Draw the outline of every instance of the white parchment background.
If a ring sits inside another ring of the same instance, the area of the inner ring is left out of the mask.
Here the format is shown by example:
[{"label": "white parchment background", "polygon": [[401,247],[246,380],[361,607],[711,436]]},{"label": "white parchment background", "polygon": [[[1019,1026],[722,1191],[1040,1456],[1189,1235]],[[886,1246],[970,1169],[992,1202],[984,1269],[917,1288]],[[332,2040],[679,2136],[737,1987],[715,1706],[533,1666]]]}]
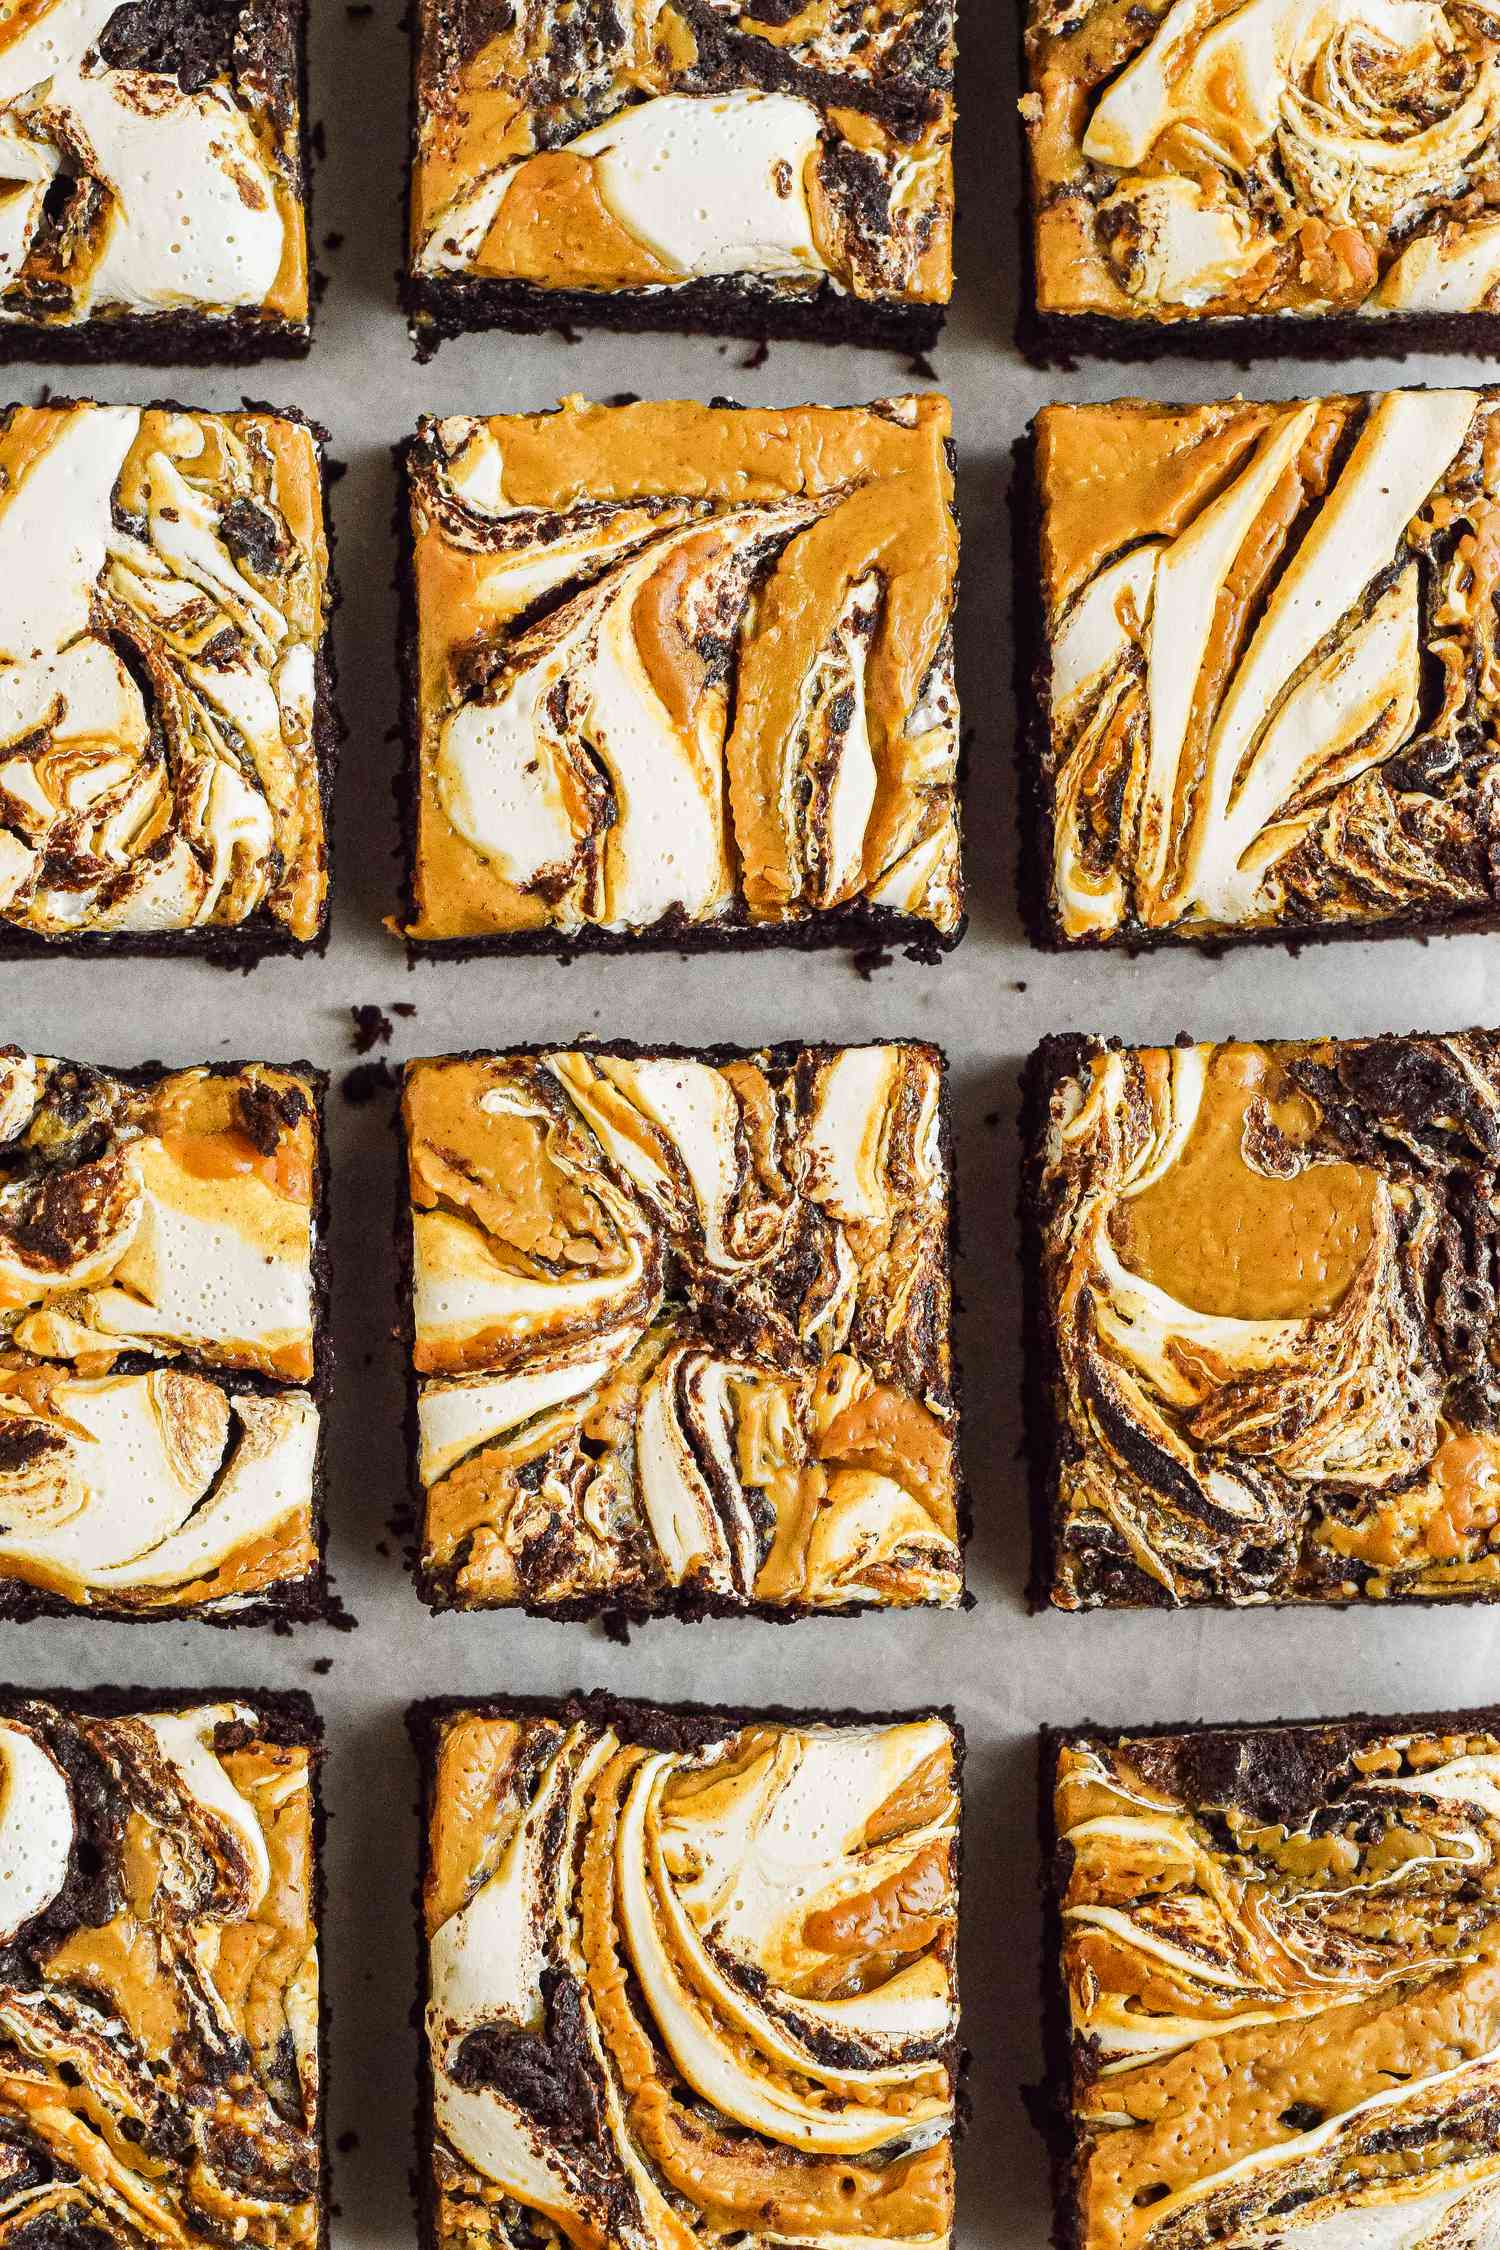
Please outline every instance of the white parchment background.
[{"label": "white parchment background", "polygon": [[[337,0],[313,0],[313,112],[327,132],[313,215],[328,283],[308,364],[229,372],[100,370],[98,396],[226,406],[245,394],[298,404],[328,424],[347,473],[333,493],[344,604],[337,634],[348,737],[338,787],[334,935],[324,962],[274,962],[243,978],[196,965],[65,961],[0,968],[0,1038],[103,1062],[247,1055],[350,1067],[350,1004],[410,1000],[419,1014],[398,1022],[393,1056],[588,1034],[704,1041],[921,1035],[943,1041],[954,1065],[963,1238],[961,1346],[976,1519],[970,1613],[801,1624],[655,1625],[619,1648],[591,1627],[502,1618],[434,1619],[415,1600],[386,1521],[402,1497],[401,1397],[389,1223],[394,1149],[386,1107],[333,1104],[335,1325],[340,1362],[332,1432],[332,1564],[359,1631],[220,1634],[202,1626],[65,1623],[3,1628],[0,1674],[20,1683],[270,1684],[311,1689],[328,1722],[329,1890],[325,1961],[333,2002],[330,2136],[358,2138],[335,2156],[336,2244],[360,2250],[411,2243],[414,1775],[401,1713],[420,1693],[608,1687],[641,1695],[881,1706],[941,1697],[957,1702],[970,1742],[963,1981],[975,2118],[960,2169],[963,2250],[1043,2250],[1049,2224],[1043,2153],[1026,2120],[1020,2088],[1039,2073],[1034,1735],[1038,1722],[1337,1714],[1500,1698],[1500,1610],[1028,1619],[1022,1600],[1027,1538],[1019,1444],[1015,1090],[1018,1061],[1043,1032],[1108,1028],[1134,1039],[1447,1027],[1497,1019],[1500,939],[1468,938],[1280,953],[1058,960],[1032,953],[1016,920],[1008,479],[1011,441],[1042,402],[1141,390],[1164,398],[1319,388],[1315,365],[1278,361],[1246,373],[1204,362],[1038,375],[1010,344],[1018,269],[1013,0],[961,0],[959,293],[936,369],[956,405],[963,542],[958,667],[970,745],[967,850],[972,922],[959,951],[936,969],[899,960],[866,983],[840,954],[406,964],[380,922],[394,901],[395,683],[391,447],[421,411],[538,410],[566,391],[845,403],[907,387],[914,378],[894,355],[781,344],[754,370],[745,344],[666,338],[472,338],[418,368],[394,302],[406,120],[406,44],[396,0],[354,16]],[[80,386],[65,370],[17,369],[11,396]],[[1410,379],[1476,381],[1481,363],[1409,362]],[[1397,370],[1374,359],[1342,366],[1337,382],[1381,385]]]}]

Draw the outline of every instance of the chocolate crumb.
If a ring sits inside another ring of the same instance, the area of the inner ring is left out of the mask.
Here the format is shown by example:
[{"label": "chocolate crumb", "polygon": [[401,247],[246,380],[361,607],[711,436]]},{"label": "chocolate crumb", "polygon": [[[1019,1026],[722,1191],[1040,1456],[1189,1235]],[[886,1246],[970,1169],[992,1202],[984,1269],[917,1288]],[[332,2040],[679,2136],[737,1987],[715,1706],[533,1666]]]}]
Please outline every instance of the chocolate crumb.
[{"label": "chocolate crumb", "polygon": [[920,379],[934,381],[938,380],[937,371],[925,353],[919,352],[913,354],[909,362],[909,372]]},{"label": "chocolate crumb", "polygon": [[324,1655],[313,1659],[310,1668],[315,1675],[326,1676],[331,1672],[333,1665],[333,1660],[331,1656]]},{"label": "chocolate crumb", "polygon": [[765,365],[769,358],[769,344],[763,337],[744,357],[740,362],[741,368],[747,370],[757,369]]},{"label": "chocolate crumb", "polygon": [[354,1004],[350,1010],[354,1026],[351,1036],[354,1051],[358,1054],[366,1054],[376,1047],[388,1044],[392,1036],[394,1026],[389,1015],[375,1003]]},{"label": "chocolate crumb", "polygon": [[870,982],[876,972],[890,966],[894,957],[890,950],[877,943],[856,948],[851,957],[852,966],[863,981]]},{"label": "chocolate crumb", "polygon": [[391,1003],[391,1014],[406,1019],[414,1018],[417,1013],[416,1003],[406,1002]]},{"label": "chocolate crumb", "polygon": [[[349,2154],[360,2145],[358,2132],[347,2130],[338,2135],[335,2144],[336,2151],[341,2154]],[[351,13],[360,12],[351,9]],[[362,12],[369,13],[368,8]]]}]

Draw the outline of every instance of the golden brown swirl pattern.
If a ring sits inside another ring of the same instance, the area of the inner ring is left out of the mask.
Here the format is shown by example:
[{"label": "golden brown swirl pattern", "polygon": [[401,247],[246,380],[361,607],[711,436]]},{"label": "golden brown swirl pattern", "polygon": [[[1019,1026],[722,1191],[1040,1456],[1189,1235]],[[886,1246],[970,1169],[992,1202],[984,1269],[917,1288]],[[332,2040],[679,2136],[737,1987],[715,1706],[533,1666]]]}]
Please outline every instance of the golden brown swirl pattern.
[{"label": "golden brown swirl pattern", "polygon": [[1144,323],[1277,314],[1426,315],[1492,311],[1500,279],[1500,30],[1490,9],[1445,0],[1186,0],[1031,0],[1027,36],[1029,86],[1021,105],[1030,140],[1039,306],[1044,314],[1091,314]]},{"label": "golden brown swirl pattern", "polygon": [[958,2007],[956,1981],[958,1746],[953,1727],[937,1716],[885,1723],[735,1722],[689,1712],[606,1705],[601,1698],[556,1712],[451,1709],[420,1719],[431,1771],[424,1905],[428,1945],[426,2032],[432,2073],[434,2238],[440,2250],[520,2250],[532,2223],[575,2250],[691,2250],[730,2238],[753,2250],[788,2243],[947,2250],[952,2238]]},{"label": "golden brown swirl pattern", "polygon": [[960,1601],[963,1589],[956,1410],[952,1394],[946,1128],[941,1057],[929,1046],[782,1049],[713,1060],[608,1048],[439,1059],[409,1065],[403,1104],[411,1203],[413,1351],[425,1590],[440,1603],[602,1608],[822,1609]]},{"label": "golden brown swirl pattern", "polygon": [[319,1184],[315,1086],[307,1076],[256,1064],[126,1076],[0,1049],[0,1615],[59,1605],[130,1617],[167,1609],[245,1610],[270,1598],[297,1607],[320,1600],[316,1502],[320,1416],[315,1402],[314,1255]]},{"label": "golden brown swirl pattern", "polygon": [[753,410],[671,403],[607,408],[570,398],[554,415],[426,421],[408,453],[416,599],[417,807],[409,938],[464,941],[529,933],[683,934],[828,921],[917,926],[921,937],[951,942],[963,923],[951,621],[957,555],[946,401],[927,396],[850,409]]},{"label": "golden brown swirl pattern", "polygon": [[322,2238],[319,1976],[314,1896],[316,1723],[306,1698],[292,1695],[159,1708],[108,1695],[76,1702],[8,1697],[0,1714],[0,2031],[0,2243],[13,2250],[40,2243],[160,2245],[162,2250],[240,2243],[258,2250],[313,2250]]},{"label": "golden brown swirl pattern", "polygon": [[1049,920],[1061,940],[1089,942],[1434,920],[1493,912],[1500,781],[1496,593],[1500,580],[1500,426],[1492,393],[1436,390],[1266,406],[1237,402],[1183,409],[1135,403],[1045,410],[1036,427],[1047,661],[1043,787],[1050,811]]},{"label": "golden brown swirl pattern", "polygon": [[945,304],[952,289],[954,8],[949,0],[822,0],[763,9],[728,0],[630,0],[584,11],[560,0],[526,0],[519,8],[483,0],[460,17],[440,0],[422,0],[418,13],[417,128],[410,201],[410,266],[415,277],[526,283],[537,290],[666,292],[709,279],[737,278],[773,299],[826,291],[856,299]]},{"label": "golden brown swirl pattern", "polygon": [[1480,2250],[1500,2218],[1500,1722],[1494,1711],[1446,1719],[1064,1739],[1055,1763],[1056,1892],[1071,2055],[1072,2213],[1078,2250]]},{"label": "golden brown swirl pattern", "polygon": [[1050,1599],[1064,1607],[1216,1600],[1234,1604],[1500,1593],[1500,1387],[1491,1345],[1496,1316],[1496,1160],[1500,1153],[1500,1034],[1115,1050],[1083,1041],[1049,1041],[1032,1064],[1039,1144],[1034,1152],[1045,1363],[1033,1441],[1051,1515]]}]

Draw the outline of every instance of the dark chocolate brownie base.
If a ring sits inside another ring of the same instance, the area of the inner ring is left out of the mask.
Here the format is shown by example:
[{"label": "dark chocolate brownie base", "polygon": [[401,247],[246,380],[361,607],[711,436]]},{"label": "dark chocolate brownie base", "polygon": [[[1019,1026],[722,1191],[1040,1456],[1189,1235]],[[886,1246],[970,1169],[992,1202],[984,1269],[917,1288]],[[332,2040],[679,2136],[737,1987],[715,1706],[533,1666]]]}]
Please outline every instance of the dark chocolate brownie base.
[{"label": "dark chocolate brownie base", "polygon": [[88,365],[136,364],[205,367],[247,364],[261,359],[306,357],[311,341],[310,326],[243,312],[217,316],[176,311],[97,317],[80,323],[28,326],[9,321],[0,326],[0,351],[7,360]]},{"label": "dark chocolate brownie base", "polygon": [[[326,1561],[329,1422],[335,1362],[331,1316],[330,1224],[331,1214],[331,1168],[326,1138],[330,1075],[304,1059],[276,1065],[303,1074],[316,1089],[315,1230],[312,1255],[314,1376],[306,1386],[279,1382],[256,1371],[223,1369],[182,1356],[169,1364],[203,1375],[226,1389],[273,1397],[298,1386],[308,1391],[317,1407],[318,1427],[312,1486],[311,1531],[317,1555],[316,1568],[299,1578],[264,1588],[252,1601],[233,1609],[207,1606],[134,1609],[101,1601],[82,1606],[6,1575],[0,1562],[0,1624],[58,1619],[165,1625],[186,1622],[209,1624],[223,1630],[269,1625],[280,1631],[294,1624],[330,1623],[345,1629],[355,1624],[332,1587]],[[142,1086],[175,1069],[203,1067],[215,1076],[230,1075],[261,1057],[173,1065],[155,1061],[129,1066],[78,1063],[71,1057],[54,1057],[80,1068],[100,1070],[125,1083]],[[124,1353],[114,1362],[117,1373],[152,1372],[164,1363],[150,1354]]]},{"label": "dark chocolate brownie base", "polygon": [[1490,313],[1299,316],[1273,315],[1164,322],[1119,320],[1096,314],[1046,315],[1035,310],[1034,277],[1017,322],[1017,344],[1026,360],[1039,368],[1074,369],[1081,358],[1143,361],[1169,357],[1224,360],[1244,369],[1287,357],[1317,358],[1328,362],[1381,356],[1396,358],[1427,351],[1492,357],[1500,354],[1500,315]]},{"label": "dark chocolate brownie base", "polygon": [[1033,423],[1014,443],[1010,503],[1014,597],[1014,694],[1021,717],[1018,731],[1019,837],[1016,895],[1029,941],[1038,950],[1058,954],[1192,951],[1213,959],[1231,948],[1275,946],[1294,954],[1311,945],[1485,933],[1500,930],[1500,854],[1493,858],[1496,895],[1493,904],[1444,913],[1417,912],[1369,920],[1288,922],[1275,927],[1199,932],[1181,927],[1150,931],[1134,924],[1118,932],[1073,938],[1064,933],[1052,893],[1056,792],[1048,765],[1051,735],[1051,649],[1047,638],[1040,568],[1042,511]]},{"label": "dark chocolate brownie base", "polygon": [[[955,1898],[959,1930],[962,1934],[965,1862],[964,1777],[967,1749],[964,1728],[951,1704],[931,1704],[903,1710],[813,1709],[768,1705],[751,1708],[693,1704],[661,1705],[593,1690],[554,1697],[441,1697],[421,1700],[407,1707],[407,1727],[419,1768],[419,1862],[414,1894],[418,1968],[417,1987],[410,2018],[419,2045],[415,2140],[418,2156],[415,2185],[420,2250],[438,2250],[432,2155],[436,2137],[431,2060],[424,2027],[429,1998],[429,1953],[423,1896],[434,1802],[439,1731],[443,1719],[465,1712],[494,1718],[557,1717],[568,1723],[582,1720],[615,1727],[627,1738],[666,1749],[705,1745],[762,1720],[792,1725],[899,1724],[915,1719],[940,1718],[953,1729],[955,1773],[960,1807]],[[954,2147],[962,2140],[971,2113],[967,2085],[970,2055],[959,2039],[954,2045],[955,2102]]]},{"label": "dark chocolate brownie base", "polygon": [[[829,1606],[794,1606],[736,1602],[695,1588],[665,1588],[649,1607],[603,1591],[552,1604],[464,1602],[455,1595],[452,1571],[428,1569],[424,1557],[426,1497],[419,1470],[419,1379],[415,1364],[412,1225],[405,1143],[398,1106],[392,1113],[397,1148],[395,1236],[407,1387],[404,1419],[410,1505],[417,1532],[410,1556],[418,1595],[434,1613],[525,1614],[556,1623],[600,1621],[613,1636],[624,1638],[631,1629],[662,1620],[689,1624],[711,1618],[752,1618],[784,1626],[808,1619],[889,1613],[889,1606],[866,1601]],[[456,1053],[451,1059],[470,1060],[493,1054],[536,1055],[564,1051],[631,1059],[654,1057],[700,1061],[719,1066],[765,1053],[774,1067],[787,1067],[803,1053],[844,1051],[836,1043],[785,1041],[759,1049],[724,1043],[699,1048],[666,1041],[645,1043],[580,1038],[574,1042],[548,1041]],[[951,1304],[959,1249],[955,1149],[948,1059],[934,1042],[910,1041],[929,1048],[939,1065],[939,1145],[948,1183],[946,1239]],[[965,1560],[973,1522],[973,1496],[964,1461],[961,1368],[950,1324],[950,1393],[956,1417],[956,1510],[960,1559]],[[966,1584],[957,1609],[973,1609],[977,1598]],[[939,1605],[914,1603],[909,1609],[932,1609]]]},{"label": "dark chocolate brownie base", "polygon": [[1048,2150],[1052,2177],[1055,2250],[1084,2250],[1076,2175],[1077,2145],[1072,2112],[1072,2034],[1062,1974],[1062,1904],[1072,1861],[1056,1830],[1054,1784],[1061,1749],[1075,1742],[1176,1741],[1181,1747],[1174,1764],[1196,1774],[1190,1785],[1263,1810],[1272,1824],[1304,1807],[1320,1780],[1366,1742],[1395,1732],[1500,1732],[1500,1705],[1448,1712],[1398,1713],[1386,1716],[1362,1712],[1337,1720],[1275,1720],[1259,1725],[1227,1725],[1195,1720],[1120,1728],[1080,1723],[1063,1727],[1044,1725],[1038,1735],[1038,1839],[1043,1938],[1041,1950],[1042,2010],[1045,2079],[1029,2109]]},{"label": "dark chocolate brownie base", "polygon": [[730,277],[711,277],[653,290],[592,291],[543,289],[527,283],[492,279],[434,279],[407,277],[402,294],[418,359],[429,360],[441,343],[467,333],[498,328],[525,333],[580,327],[600,327],[633,333],[658,331],[771,340],[797,340],[925,353],[936,345],[945,320],[946,306],[855,298],[824,284],[808,294],[793,296]]},{"label": "dark chocolate brownie base", "polygon": [[[1019,1217],[1022,1261],[1023,1422],[1032,1533],[1032,1568],[1025,1595],[1032,1615],[1050,1609],[1060,1548],[1056,1500],[1067,1438],[1054,1411],[1060,1368],[1055,1325],[1042,1280],[1042,1176],[1051,1096],[1061,1081],[1077,1074],[1093,1055],[1128,1043],[1081,1033],[1046,1036],[1028,1057],[1021,1072]],[[1246,1607],[1223,1596],[1194,1598],[1190,1604],[1175,1604],[1162,1586],[1130,1561],[1121,1560],[1093,1585],[1108,1598],[1093,1609],[1059,1611],[1070,1617],[1085,1617],[1103,1611],[1244,1612]],[[1462,1593],[1401,1593],[1386,1599],[1385,1607],[1442,1609],[1500,1604],[1500,1588],[1478,1591],[1466,1587]],[[1293,1598],[1255,1601],[1257,1610],[1281,1609],[1340,1614],[1371,1606],[1367,1596],[1357,1595],[1345,1599]],[[1179,1033],[1172,1044],[1193,1045],[1190,1034]]]},{"label": "dark chocolate brownie base", "polygon": [[[619,932],[588,926],[571,933],[543,929],[457,939],[404,939],[409,968],[424,960],[546,956],[559,959],[651,951],[726,953],[769,950],[878,950],[900,947],[912,961],[933,966],[958,945],[969,927],[967,909],[952,932],[939,932],[925,919],[868,903],[783,924],[761,924],[732,916],[707,926],[675,913],[644,929]],[[417,610],[410,526],[410,458],[414,440],[406,439],[392,450],[398,473],[394,520],[397,544],[398,656],[401,679],[402,758],[393,784],[400,830],[402,922],[414,920],[419,817],[421,716],[417,653]],[[961,846],[968,775],[968,743],[962,727],[955,794]],[[730,408],[740,402],[716,396],[709,404]]]},{"label": "dark chocolate brownie base", "polygon": [[[328,613],[322,640],[315,657],[314,742],[325,843],[326,890],[319,929],[311,939],[299,940],[271,915],[259,911],[240,925],[202,927],[185,930],[50,937],[0,924],[0,962],[57,956],[201,959],[216,967],[248,973],[264,958],[322,956],[328,945],[333,887],[333,794],[340,747],[347,733],[338,704],[334,624],[342,596],[332,558],[336,544],[330,500],[329,430],[295,406],[283,406],[258,398],[245,398],[241,409],[271,415],[306,428],[315,441],[319,467],[324,534],[330,557],[326,584]],[[235,411],[188,407],[174,397],[143,402],[143,411],[202,412]],[[50,397],[47,403],[59,407],[98,404],[89,394]]]}]

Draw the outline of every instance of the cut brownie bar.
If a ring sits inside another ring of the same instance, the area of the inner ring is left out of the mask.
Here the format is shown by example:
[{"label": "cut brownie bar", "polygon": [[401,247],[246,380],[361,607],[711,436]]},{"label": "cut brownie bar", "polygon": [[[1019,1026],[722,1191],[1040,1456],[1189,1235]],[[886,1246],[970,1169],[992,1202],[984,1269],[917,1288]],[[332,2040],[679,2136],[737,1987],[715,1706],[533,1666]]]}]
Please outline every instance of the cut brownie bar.
[{"label": "cut brownie bar", "polygon": [[38,1694],[0,1691],[0,2010],[5,2026],[0,2085],[5,2117],[0,2226],[18,2245],[257,2244],[268,2250],[317,2250],[327,2236],[320,2055],[318,1721],[306,1696],[249,1691],[192,1702],[142,1691]]},{"label": "cut brownie bar", "polygon": [[1082,1039],[1048,1040],[1031,1060],[1027,1098],[1032,1457],[1040,1522],[1042,1591],[1063,1608],[1214,1601],[1224,1604],[1500,1595],[1500,1376],[1495,1357],[1497,1224],[1493,1180],[1500,1153],[1500,1032],[1123,1050]]},{"label": "cut brownie bar", "polygon": [[1359,0],[1231,0],[1219,7],[1196,0],[1027,0],[1023,113],[1029,141],[1036,317],[1023,317],[1029,340],[1047,351],[1377,352],[1419,343],[1479,352],[1500,339],[1500,32],[1491,16],[1451,0],[1393,12]]},{"label": "cut brownie bar", "polygon": [[0,415],[0,952],[66,946],[138,951],[194,950],[238,963],[319,943],[325,933],[328,878],[327,799],[338,732],[328,656],[330,585],[320,432],[297,416],[65,402]]},{"label": "cut brownie bar", "polygon": [[567,321],[921,346],[934,342],[952,289],[954,0],[854,0],[835,9],[761,0],[549,0],[520,11],[503,0],[420,0],[415,12],[414,141],[410,184],[407,301],[419,350],[466,329],[499,325],[536,330]]},{"label": "cut brownie bar", "polygon": [[962,1510],[951,1350],[949,1147],[942,1056],[927,1045],[714,1050],[702,1057],[616,1046],[427,1060],[407,1066],[403,1107],[410,1198],[411,1316],[424,1593],[442,1607],[517,1604],[552,1613],[758,1611],[774,1617],[856,1607],[957,1603],[963,1597]]},{"label": "cut brownie bar", "polygon": [[929,947],[955,942],[963,922],[951,623],[957,558],[947,401],[925,396],[848,409],[748,409],[680,403],[601,407],[572,398],[552,415],[426,420],[408,450],[414,604],[410,723],[412,861],[406,936],[466,949],[655,942],[839,942],[887,935]]},{"label": "cut brownie bar", "polygon": [[1500,1997],[1500,1709],[1424,1717],[1117,1734],[1087,1728],[1043,1738],[1044,1798],[1052,1840],[1048,1949],[1059,2240],[1066,2250],[1237,2250],[1305,2242],[1322,2250],[1453,2250],[1491,2240],[1500,2210]]},{"label": "cut brownie bar", "polygon": [[1260,405],[1242,400],[1179,408],[1140,401],[1045,409],[1034,424],[1030,463],[1037,553],[1022,557],[1021,584],[1039,586],[1041,614],[1031,651],[1031,784],[1039,818],[1026,882],[1041,942],[1078,944],[1423,927],[1494,915],[1500,894],[1500,691],[1495,664],[1500,551],[1500,393],[1450,389]]},{"label": "cut brownie bar", "polygon": [[254,1063],[112,1073],[4,1048],[0,1064],[0,1617],[69,1610],[127,1618],[192,1611],[227,1623],[322,1614],[320,1411],[325,1274],[319,1072]]},{"label": "cut brownie bar", "polygon": [[947,2246],[953,2241],[953,2151],[959,2070],[956,1956],[962,1738],[948,1713],[890,1716],[657,1708],[592,1696],[559,1702],[419,1705],[412,1715],[427,1799],[423,1911],[427,2085],[421,2207],[425,2250],[519,2250],[544,2236],[624,2250],[676,2250],[698,2240]]},{"label": "cut brownie bar", "polygon": [[33,0],[9,12],[0,95],[6,186],[0,201],[0,333],[8,356],[208,362],[305,352],[309,337],[306,169],[302,115],[304,0]]}]

